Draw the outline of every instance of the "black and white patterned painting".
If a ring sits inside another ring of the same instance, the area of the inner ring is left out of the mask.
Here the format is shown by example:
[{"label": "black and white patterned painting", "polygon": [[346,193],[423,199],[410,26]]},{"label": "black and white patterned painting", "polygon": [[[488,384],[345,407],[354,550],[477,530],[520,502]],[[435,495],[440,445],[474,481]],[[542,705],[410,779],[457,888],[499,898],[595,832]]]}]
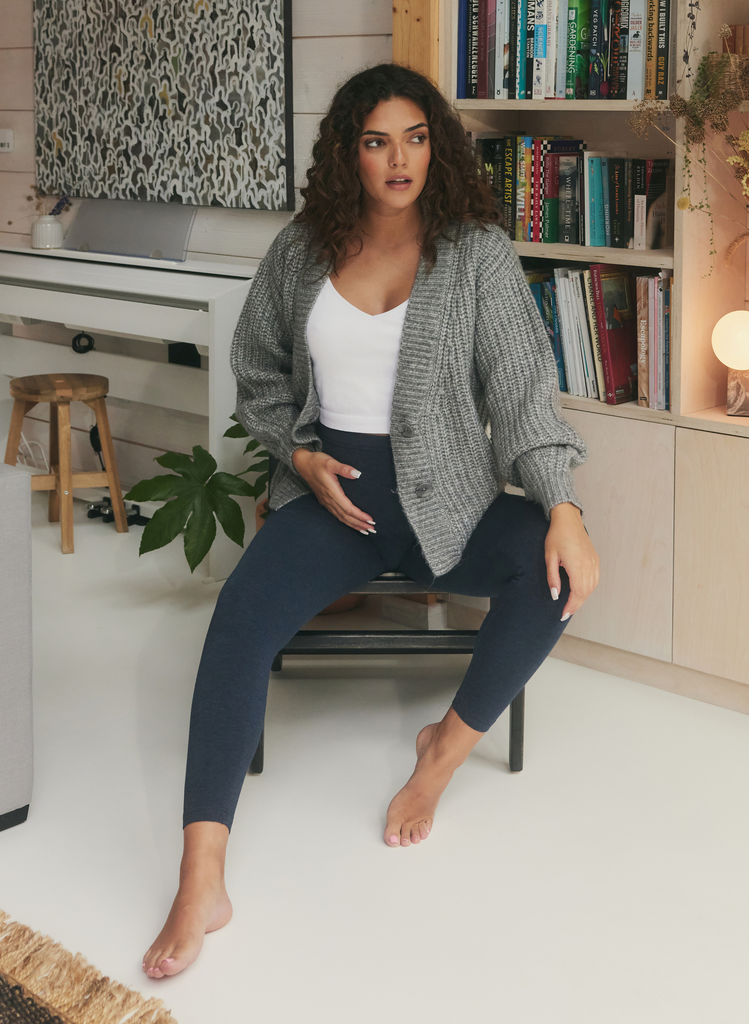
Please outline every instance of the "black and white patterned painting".
[{"label": "black and white patterned painting", "polygon": [[79,197],[153,201],[267,210],[294,209],[291,86],[291,0],[196,0],[144,3],[133,0],[34,0],[37,183],[46,191]]}]

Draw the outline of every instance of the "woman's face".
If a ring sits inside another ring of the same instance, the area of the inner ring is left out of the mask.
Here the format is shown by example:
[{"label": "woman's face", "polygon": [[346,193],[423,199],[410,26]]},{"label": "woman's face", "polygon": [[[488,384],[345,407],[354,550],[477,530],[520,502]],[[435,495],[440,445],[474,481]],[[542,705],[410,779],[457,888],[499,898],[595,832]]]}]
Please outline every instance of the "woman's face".
[{"label": "woman's face", "polygon": [[412,205],[423,190],[427,176],[431,153],[426,115],[413,101],[401,97],[385,101],[381,101],[365,119],[358,147],[359,164],[358,176],[371,203],[383,213],[400,211]]}]

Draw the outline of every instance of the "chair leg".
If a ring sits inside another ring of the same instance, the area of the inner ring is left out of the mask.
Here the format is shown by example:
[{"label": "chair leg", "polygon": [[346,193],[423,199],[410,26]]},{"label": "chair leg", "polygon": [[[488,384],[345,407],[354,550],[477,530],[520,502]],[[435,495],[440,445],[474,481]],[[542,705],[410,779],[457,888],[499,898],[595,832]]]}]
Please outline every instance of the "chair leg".
[{"label": "chair leg", "polygon": [[525,688],[523,688],[513,700],[510,706],[510,771],[519,773],[523,768],[524,720]]},{"label": "chair leg", "polygon": [[264,730],[263,728],[258,744],[257,748],[250,765],[248,774],[260,774],[263,772],[264,764]]},{"label": "chair leg", "polygon": [[6,448],[5,458],[4,463],[15,467],[18,456],[18,452],[21,440],[23,420],[27,412],[34,407],[35,403],[16,398],[14,402]]},{"label": "chair leg", "polygon": [[95,413],[102,448],[102,452],[107,474],[110,496],[117,532],[123,533],[128,531],[128,526],[126,514],[111,435],[106,407],[105,398],[100,398],[89,403]]},{"label": "chair leg", "polygon": [[59,474],[58,479],[61,520],[61,541],[63,553],[74,553],[73,526],[73,502],[72,479],[70,415],[70,402],[60,401],[57,405],[59,462]]},{"label": "chair leg", "polygon": [[272,662],[271,671],[278,672],[282,671],[283,663],[283,655],[279,653],[275,657]]},{"label": "chair leg", "polygon": [[49,459],[50,469],[57,477],[56,486],[49,491],[48,506],[48,521],[53,522],[60,522],[60,497],[59,478],[59,439],[57,403],[51,401],[50,406],[49,433]]}]

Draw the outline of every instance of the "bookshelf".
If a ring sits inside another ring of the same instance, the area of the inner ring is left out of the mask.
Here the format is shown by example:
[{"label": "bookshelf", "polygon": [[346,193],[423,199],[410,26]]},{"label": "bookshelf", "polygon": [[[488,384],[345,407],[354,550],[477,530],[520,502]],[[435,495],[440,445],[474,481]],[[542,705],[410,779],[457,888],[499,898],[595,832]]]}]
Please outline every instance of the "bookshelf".
[{"label": "bookshelf", "polygon": [[[708,167],[725,188],[711,187],[716,267],[710,275],[711,234],[708,216],[697,212],[674,210],[674,248],[644,251],[515,241],[520,258],[623,264],[637,268],[673,268],[671,355],[671,409],[666,412],[639,408],[634,401],[617,406],[561,393],[565,415],[589,446],[589,462],[576,472],[576,483],[585,508],[586,523],[601,557],[602,583],[589,602],[575,615],[554,656],[749,713],[749,646],[745,641],[749,594],[735,568],[749,563],[749,536],[744,525],[749,504],[749,417],[728,417],[725,410],[726,368],[716,360],[711,347],[712,328],[724,313],[744,308],[747,299],[746,246],[739,250],[730,268],[723,265],[723,252],[744,226],[736,185],[727,166],[711,158]],[[588,148],[617,156],[673,159],[676,177],[675,200],[682,194],[685,179],[683,127],[671,117],[663,123],[670,139],[652,129],[647,139],[636,138],[627,124],[635,103],[621,100],[456,100],[457,0],[440,0],[438,62],[429,70],[460,113],[467,130],[547,135],[561,132],[586,141]],[[694,70],[701,54],[720,49],[719,26],[743,21],[746,0],[712,0],[699,11],[696,24]],[[689,0],[673,0],[678,55],[687,36]],[[735,135],[745,128],[749,101],[730,120]]]}]

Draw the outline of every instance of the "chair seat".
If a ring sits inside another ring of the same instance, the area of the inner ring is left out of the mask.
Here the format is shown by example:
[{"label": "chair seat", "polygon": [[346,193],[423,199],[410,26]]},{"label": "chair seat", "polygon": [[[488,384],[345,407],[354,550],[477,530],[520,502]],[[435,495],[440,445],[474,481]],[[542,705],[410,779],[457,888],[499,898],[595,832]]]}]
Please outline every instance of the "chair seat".
[{"label": "chair seat", "polygon": [[10,393],[13,398],[36,403],[44,402],[73,401],[86,402],[105,397],[109,390],[109,379],[101,375],[68,373],[32,375],[13,379],[10,383]]},{"label": "chair seat", "polygon": [[424,585],[413,581],[407,574],[399,572],[384,573],[365,584],[353,589],[350,593],[359,594],[388,594],[392,595],[411,594],[421,594],[425,593]]}]

